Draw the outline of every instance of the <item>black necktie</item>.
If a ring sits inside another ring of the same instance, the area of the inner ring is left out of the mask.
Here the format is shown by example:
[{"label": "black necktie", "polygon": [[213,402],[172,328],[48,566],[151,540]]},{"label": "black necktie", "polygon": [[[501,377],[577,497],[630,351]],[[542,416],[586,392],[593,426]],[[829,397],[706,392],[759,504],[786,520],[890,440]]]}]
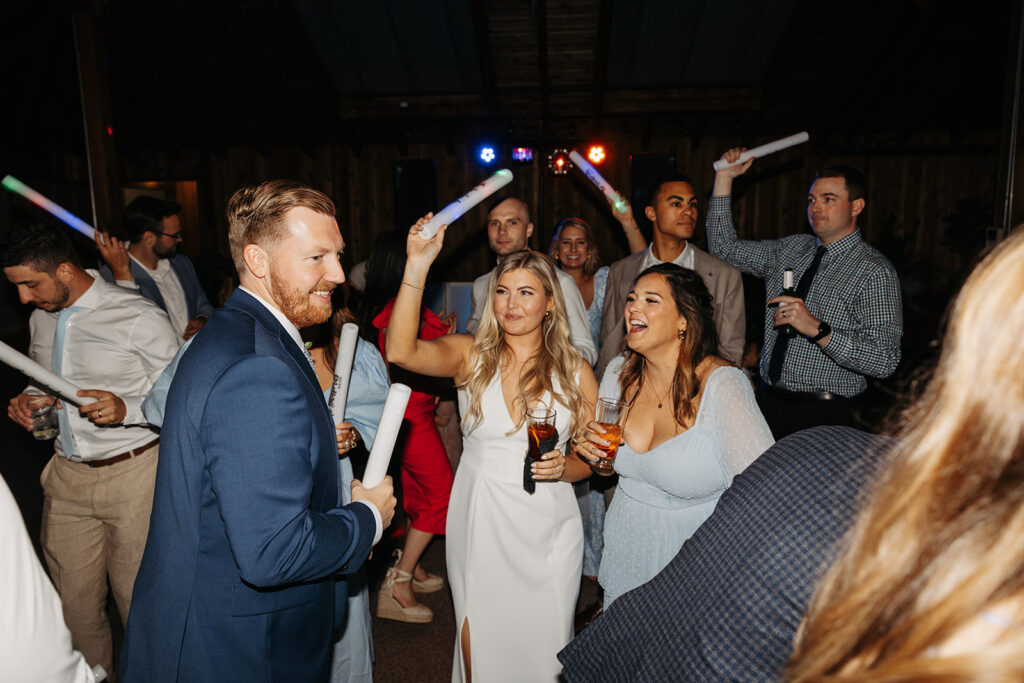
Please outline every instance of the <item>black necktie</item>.
[{"label": "black necktie", "polygon": [[[789,337],[779,332],[776,337],[768,369],[768,378],[771,385],[776,385],[780,379]],[[827,248],[822,245],[817,248],[815,255],[808,269],[802,275],[796,289],[795,296],[801,299],[805,299]]]}]

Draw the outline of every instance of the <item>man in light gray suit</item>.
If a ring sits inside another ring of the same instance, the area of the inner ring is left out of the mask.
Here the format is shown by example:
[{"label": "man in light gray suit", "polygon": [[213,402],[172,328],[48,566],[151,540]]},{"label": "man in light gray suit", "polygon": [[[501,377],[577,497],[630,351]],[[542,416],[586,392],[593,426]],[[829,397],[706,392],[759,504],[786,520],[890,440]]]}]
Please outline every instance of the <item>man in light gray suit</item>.
[{"label": "man in light gray suit", "polygon": [[[662,177],[652,185],[644,215],[653,223],[653,240],[648,248],[618,261],[610,266],[602,316],[601,349],[595,371],[599,379],[609,362],[620,353],[625,333],[623,311],[631,285],[641,271],[662,262],[671,262],[699,273],[713,297],[714,307],[714,320],[720,340],[719,355],[736,364],[742,358],[745,336],[745,318],[742,279],[738,269],[696,247],[689,241],[694,235],[698,219],[697,197],[691,181],[684,175],[676,173]],[[614,212],[626,231],[637,228],[631,208],[622,213]]]}]

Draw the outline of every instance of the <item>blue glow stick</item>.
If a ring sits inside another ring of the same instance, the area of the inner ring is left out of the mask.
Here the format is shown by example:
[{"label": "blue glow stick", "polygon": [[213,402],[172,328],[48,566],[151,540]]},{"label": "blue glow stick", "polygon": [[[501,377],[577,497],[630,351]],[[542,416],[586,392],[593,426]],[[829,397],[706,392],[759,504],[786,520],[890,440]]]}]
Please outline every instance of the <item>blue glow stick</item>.
[{"label": "blue glow stick", "polygon": [[55,217],[92,240],[95,240],[96,229],[70,212],[10,175],[6,175],[0,183],[4,188],[23,197],[51,214]]},{"label": "blue glow stick", "polygon": [[626,207],[626,202],[622,197],[601,175],[592,164],[589,163],[578,151],[574,149],[569,154],[570,158],[579,169],[591,180],[613,205],[616,211],[621,213],[625,211]]},{"label": "blue glow stick", "polygon": [[418,234],[425,240],[429,240],[434,236],[441,225],[449,225],[486,198],[512,181],[514,175],[507,169],[500,169],[489,178],[478,185],[460,198],[454,201],[440,211],[426,223]]}]

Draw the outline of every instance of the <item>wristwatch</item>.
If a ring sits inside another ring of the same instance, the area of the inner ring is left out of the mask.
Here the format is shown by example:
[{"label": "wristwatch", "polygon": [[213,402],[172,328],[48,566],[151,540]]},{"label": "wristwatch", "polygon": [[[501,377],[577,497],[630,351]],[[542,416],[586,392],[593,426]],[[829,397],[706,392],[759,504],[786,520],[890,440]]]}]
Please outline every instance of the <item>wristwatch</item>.
[{"label": "wristwatch", "polygon": [[829,335],[832,330],[831,326],[826,321],[820,321],[817,334],[815,336],[807,338],[809,342],[814,343]]}]

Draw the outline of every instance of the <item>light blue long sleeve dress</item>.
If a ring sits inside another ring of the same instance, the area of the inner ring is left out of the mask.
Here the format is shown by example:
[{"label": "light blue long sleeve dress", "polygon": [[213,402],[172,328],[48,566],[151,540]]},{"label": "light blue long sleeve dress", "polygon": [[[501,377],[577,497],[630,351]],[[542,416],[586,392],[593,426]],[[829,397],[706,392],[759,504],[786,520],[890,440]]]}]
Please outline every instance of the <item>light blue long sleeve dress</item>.
[{"label": "light blue long sleeve dress", "polygon": [[[331,683],[372,683],[373,657],[372,633],[367,580],[364,568],[360,568],[357,573],[348,575],[348,599],[345,622],[335,635],[331,667]],[[375,437],[390,384],[386,366],[376,347],[360,338],[357,343],[344,418],[355,426],[365,444],[371,445]],[[143,404],[143,412],[149,422],[158,427],[162,424],[167,395],[179,361],[190,344],[190,340],[180,348],[178,353],[154,384]],[[349,457],[344,457],[339,460],[342,498],[345,505],[351,503],[350,485],[353,478],[353,469]],[[329,400],[329,389],[325,394],[325,400]]]},{"label": "light blue long sleeve dress", "polygon": [[[373,659],[372,626],[369,604],[369,593],[365,567],[361,567],[358,572],[347,576],[349,592],[345,623],[334,636],[330,683],[372,683]],[[351,422],[361,436],[364,444],[371,446],[375,437],[390,384],[385,363],[375,346],[360,338],[357,342],[345,411],[345,420]],[[350,486],[354,476],[350,458],[342,457],[339,462],[343,504],[351,503]],[[330,390],[326,390],[325,399],[329,400]]]},{"label": "light blue long sleeve dress", "polygon": [[[604,521],[606,510],[604,492],[590,489],[589,480],[584,480],[574,485],[584,527],[584,551],[583,574],[592,577],[597,575],[601,560],[604,534]],[[596,348],[600,351],[600,333],[602,321],[602,314],[609,270],[609,266],[603,266],[595,272],[593,283],[594,295],[587,313],[590,332]]]},{"label": "light blue long sleeve dress", "polygon": [[[726,366],[714,370],[708,378],[694,424],[686,431],[643,453],[636,452],[627,443],[619,446],[614,466],[619,475],[619,483],[605,519],[605,541],[598,579],[605,591],[605,609],[616,598],[650,580],[668,564],[684,543],[712,513],[720,496],[738,474],[775,442],[756,403],[750,383],[745,374],[737,368]],[[600,397],[620,398],[619,375],[624,362],[622,355],[609,363],[600,388]]]}]

